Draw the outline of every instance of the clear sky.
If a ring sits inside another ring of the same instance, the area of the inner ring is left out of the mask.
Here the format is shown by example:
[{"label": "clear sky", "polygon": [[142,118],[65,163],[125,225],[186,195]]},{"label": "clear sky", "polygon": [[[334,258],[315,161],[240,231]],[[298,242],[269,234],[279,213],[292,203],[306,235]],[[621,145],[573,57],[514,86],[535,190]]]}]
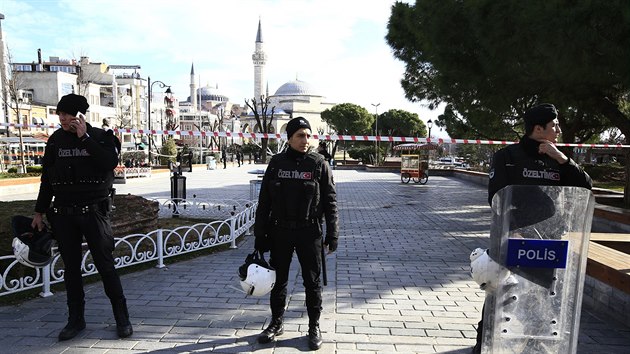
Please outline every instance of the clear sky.
[{"label": "clear sky", "polygon": [[[14,62],[37,62],[37,49],[41,49],[44,61],[53,56],[68,59],[88,56],[92,62],[100,62],[112,65],[141,65],[140,75],[169,84],[179,101],[189,97],[190,69],[194,62],[197,84],[215,86],[234,103],[243,105],[244,99],[253,97],[253,66],[251,56],[254,51],[258,19],[262,21],[264,49],[268,58],[264,74],[272,95],[280,85],[297,78],[310,84],[332,103],[356,103],[374,114],[376,103],[380,113],[390,109],[401,109],[417,113],[423,121],[436,118],[443,110],[429,111],[424,104],[408,102],[399,83],[404,71],[404,64],[394,58],[384,38],[394,0],[125,0],[0,0],[0,12],[6,17],[2,22],[4,39]],[[434,127],[432,136],[447,136]]]}]

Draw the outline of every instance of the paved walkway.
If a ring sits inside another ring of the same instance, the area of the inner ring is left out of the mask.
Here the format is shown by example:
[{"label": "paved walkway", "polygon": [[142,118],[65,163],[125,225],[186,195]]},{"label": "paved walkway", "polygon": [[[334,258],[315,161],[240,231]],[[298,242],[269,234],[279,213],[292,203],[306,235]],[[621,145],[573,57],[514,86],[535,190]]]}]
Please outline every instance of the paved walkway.
[{"label": "paved walkway", "polygon": [[[322,327],[325,342],[320,353],[468,353],[473,344],[484,294],[470,278],[468,256],[472,248],[486,245],[490,213],[484,188],[452,178],[431,177],[427,185],[401,185],[397,174],[337,170],[335,174],[341,218],[341,239],[338,251],[327,258],[329,285],[325,288]],[[20,305],[0,308],[0,353],[182,353],[189,352],[210,353],[296,353],[308,351],[305,335],[308,319],[303,305],[304,294],[295,258],[292,267],[285,334],[272,344],[259,345],[255,337],[269,322],[268,298],[246,297],[232,288],[238,286],[237,269],[253,246],[253,237],[247,236],[238,244],[240,248],[168,265],[167,269],[151,269],[122,276],[135,334],[124,340],[116,338],[113,316],[100,282],[86,286],[86,311],[87,329],[73,340],[59,343],[55,338],[66,321],[65,292],[55,293],[52,297],[30,300]],[[249,196],[249,181],[254,176],[245,172],[262,166],[246,165],[240,168],[211,171],[199,170],[187,175],[188,197],[241,198]],[[630,329],[601,319],[586,309],[582,313],[578,353],[630,353]],[[128,184],[117,186],[119,193],[131,193],[149,196],[169,195],[168,174],[157,174],[149,180],[130,180]]]}]

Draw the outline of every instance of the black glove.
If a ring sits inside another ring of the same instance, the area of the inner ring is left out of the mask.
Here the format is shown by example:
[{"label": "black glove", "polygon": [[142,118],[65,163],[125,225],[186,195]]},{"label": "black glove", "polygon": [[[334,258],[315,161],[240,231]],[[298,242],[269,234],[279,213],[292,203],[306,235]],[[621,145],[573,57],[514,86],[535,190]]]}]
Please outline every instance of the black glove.
[{"label": "black glove", "polygon": [[263,253],[271,250],[271,241],[269,237],[265,236],[257,236],[259,237],[255,237],[255,249],[260,252]]},{"label": "black glove", "polygon": [[324,243],[328,248],[329,251],[332,252],[336,251],[338,244],[338,239],[334,238],[327,238]]}]

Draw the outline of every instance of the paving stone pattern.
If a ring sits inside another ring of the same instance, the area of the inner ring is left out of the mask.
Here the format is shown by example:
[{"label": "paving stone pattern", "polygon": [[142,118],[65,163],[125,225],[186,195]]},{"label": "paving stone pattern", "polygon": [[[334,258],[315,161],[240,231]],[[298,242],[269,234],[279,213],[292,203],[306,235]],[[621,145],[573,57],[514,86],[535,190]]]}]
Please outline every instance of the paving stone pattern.
[{"label": "paving stone pattern", "polygon": [[[431,176],[427,185],[401,184],[397,174],[354,171],[335,171],[341,220],[341,238],[338,251],[327,257],[328,285],[325,289],[321,323],[324,339],[321,353],[469,353],[473,344],[484,296],[470,277],[468,255],[473,248],[486,245],[489,229],[490,213],[484,189],[457,179]],[[245,236],[236,249],[167,265],[163,270],[155,268],[122,276],[135,334],[126,340],[116,338],[113,315],[100,283],[86,285],[86,312],[87,328],[76,339],[57,343],[56,336],[66,321],[65,292],[57,292],[52,297],[30,300],[19,305],[0,308],[0,353],[249,353],[296,353],[308,351],[306,337],[308,320],[304,306],[304,293],[297,258],[293,259],[284,334],[272,343],[264,345],[256,343],[256,337],[270,322],[268,298],[246,297],[238,291],[237,269],[253,246],[253,236]],[[610,323],[585,309],[582,313],[578,353],[630,353],[630,329],[618,324]],[[238,169],[210,171],[199,170],[188,175],[189,192],[229,198],[243,198],[249,194],[248,182],[252,177]],[[155,176],[160,181],[118,187],[153,196],[168,195],[167,176]]]}]

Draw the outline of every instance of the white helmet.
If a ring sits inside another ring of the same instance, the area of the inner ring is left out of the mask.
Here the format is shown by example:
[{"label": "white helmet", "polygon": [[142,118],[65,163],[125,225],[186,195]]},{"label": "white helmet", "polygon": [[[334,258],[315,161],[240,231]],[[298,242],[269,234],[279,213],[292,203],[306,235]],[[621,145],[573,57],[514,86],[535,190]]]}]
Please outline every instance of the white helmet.
[{"label": "white helmet", "polygon": [[35,268],[39,267],[43,267],[49,264],[52,260],[52,250],[53,236],[46,226],[42,231],[31,228],[31,224],[34,219],[22,216],[15,216],[11,218],[14,237],[12,244],[13,252],[18,262],[26,266]]},{"label": "white helmet", "polygon": [[262,296],[270,292],[275,285],[276,277],[276,271],[265,261],[263,253],[255,250],[252,254],[248,255],[244,264],[239,269],[240,285],[247,295]]},{"label": "white helmet", "polygon": [[480,285],[480,289],[488,291],[495,290],[497,286],[499,270],[500,270],[500,265],[490,258],[486,249],[477,248],[470,254],[471,266],[471,274],[476,283]]}]

